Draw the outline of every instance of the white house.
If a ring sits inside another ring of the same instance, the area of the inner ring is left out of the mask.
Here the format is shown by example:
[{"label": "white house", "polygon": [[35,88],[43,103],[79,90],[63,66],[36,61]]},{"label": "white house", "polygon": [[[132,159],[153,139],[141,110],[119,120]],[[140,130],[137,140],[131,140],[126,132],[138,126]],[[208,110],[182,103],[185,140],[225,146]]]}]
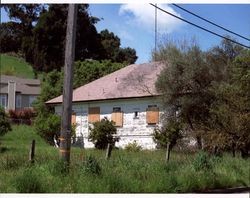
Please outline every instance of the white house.
[{"label": "white house", "polygon": [[[155,86],[155,82],[163,67],[163,64],[159,62],[153,62],[151,63],[130,65],[117,71],[78,88],[73,91],[72,122],[77,124],[76,132],[78,137],[82,138],[84,143],[84,148],[90,148],[95,146],[92,143],[88,141],[89,127],[92,123],[100,120],[105,117],[115,122],[117,129],[117,133],[120,138],[120,141],[116,143],[116,146],[124,148],[129,143],[135,141],[145,149],[152,149],[156,146],[152,138],[152,134],[155,127],[159,126],[161,122],[160,119],[162,112],[162,108],[160,104],[160,96],[156,91]],[[62,95],[46,102],[46,104],[55,106],[55,113],[61,114],[62,106]]]}]

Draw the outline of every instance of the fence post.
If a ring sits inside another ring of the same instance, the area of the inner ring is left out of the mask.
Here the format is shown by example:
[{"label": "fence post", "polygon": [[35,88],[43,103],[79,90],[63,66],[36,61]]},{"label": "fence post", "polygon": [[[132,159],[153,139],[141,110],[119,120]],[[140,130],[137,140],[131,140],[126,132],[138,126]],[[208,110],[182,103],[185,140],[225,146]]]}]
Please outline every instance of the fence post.
[{"label": "fence post", "polygon": [[166,156],[166,162],[168,162],[170,157],[170,143],[168,141],[167,145]]},{"label": "fence post", "polygon": [[107,147],[106,154],[106,160],[108,160],[110,158],[112,149],[112,146],[109,142]]},{"label": "fence post", "polygon": [[33,164],[34,163],[35,151],[35,140],[32,140],[32,141],[29,154],[29,161]]}]

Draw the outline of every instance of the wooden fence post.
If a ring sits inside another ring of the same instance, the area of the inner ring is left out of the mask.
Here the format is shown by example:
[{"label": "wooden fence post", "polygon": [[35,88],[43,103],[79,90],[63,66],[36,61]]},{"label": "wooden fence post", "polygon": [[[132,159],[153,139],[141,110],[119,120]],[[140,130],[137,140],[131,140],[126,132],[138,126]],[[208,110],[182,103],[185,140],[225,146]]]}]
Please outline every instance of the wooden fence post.
[{"label": "wooden fence post", "polygon": [[32,140],[32,141],[29,154],[29,161],[33,164],[34,163],[35,151],[35,140]]},{"label": "wooden fence post", "polygon": [[170,157],[170,143],[168,141],[167,145],[166,156],[166,162],[168,162]]},{"label": "wooden fence post", "polygon": [[109,142],[108,144],[106,154],[106,160],[108,160],[110,158],[112,149],[112,146]]}]

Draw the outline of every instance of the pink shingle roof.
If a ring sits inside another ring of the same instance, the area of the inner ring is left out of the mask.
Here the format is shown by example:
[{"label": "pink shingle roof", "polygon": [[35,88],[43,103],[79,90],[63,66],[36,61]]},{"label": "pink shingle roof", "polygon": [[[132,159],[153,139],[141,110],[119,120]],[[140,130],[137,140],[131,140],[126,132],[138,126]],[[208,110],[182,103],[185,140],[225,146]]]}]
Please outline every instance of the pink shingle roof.
[{"label": "pink shingle roof", "polygon": [[[110,74],[103,77],[80,87],[74,90],[73,91],[73,102],[84,101],[104,100],[111,99],[125,98],[140,97],[144,97],[156,95],[160,95],[156,91],[155,86],[155,82],[163,67],[163,64],[159,62],[151,62],[153,63],[138,64],[134,64],[130,65]],[[60,103],[62,102],[62,95],[46,102],[47,104]]]}]

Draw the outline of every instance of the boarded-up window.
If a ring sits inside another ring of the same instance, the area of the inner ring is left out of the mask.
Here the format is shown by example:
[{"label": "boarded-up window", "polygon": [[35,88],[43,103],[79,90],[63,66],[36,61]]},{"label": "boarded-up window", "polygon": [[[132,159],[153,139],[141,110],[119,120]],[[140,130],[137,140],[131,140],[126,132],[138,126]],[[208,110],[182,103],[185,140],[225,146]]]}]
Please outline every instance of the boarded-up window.
[{"label": "boarded-up window", "polygon": [[89,123],[93,123],[99,121],[100,121],[100,107],[91,107],[89,108],[88,121]]},{"label": "boarded-up window", "polygon": [[115,126],[120,127],[124,126],[123,125],[123,112],[122,112],[120,107],[114,107],[113,110],[111,118],[113,122],[114,121],[115,122]]},{"label": "boarded-up window", "polygon": [[146,118],[147,124],[151,125],[159,123],[159,108],[155,106],[149,106],[146,111]]},{"label": "boarded-up window", "polygon": [[76,114],[74,113],[72,113],[71,120],[71,124],[74,125],[76,124]]}]

